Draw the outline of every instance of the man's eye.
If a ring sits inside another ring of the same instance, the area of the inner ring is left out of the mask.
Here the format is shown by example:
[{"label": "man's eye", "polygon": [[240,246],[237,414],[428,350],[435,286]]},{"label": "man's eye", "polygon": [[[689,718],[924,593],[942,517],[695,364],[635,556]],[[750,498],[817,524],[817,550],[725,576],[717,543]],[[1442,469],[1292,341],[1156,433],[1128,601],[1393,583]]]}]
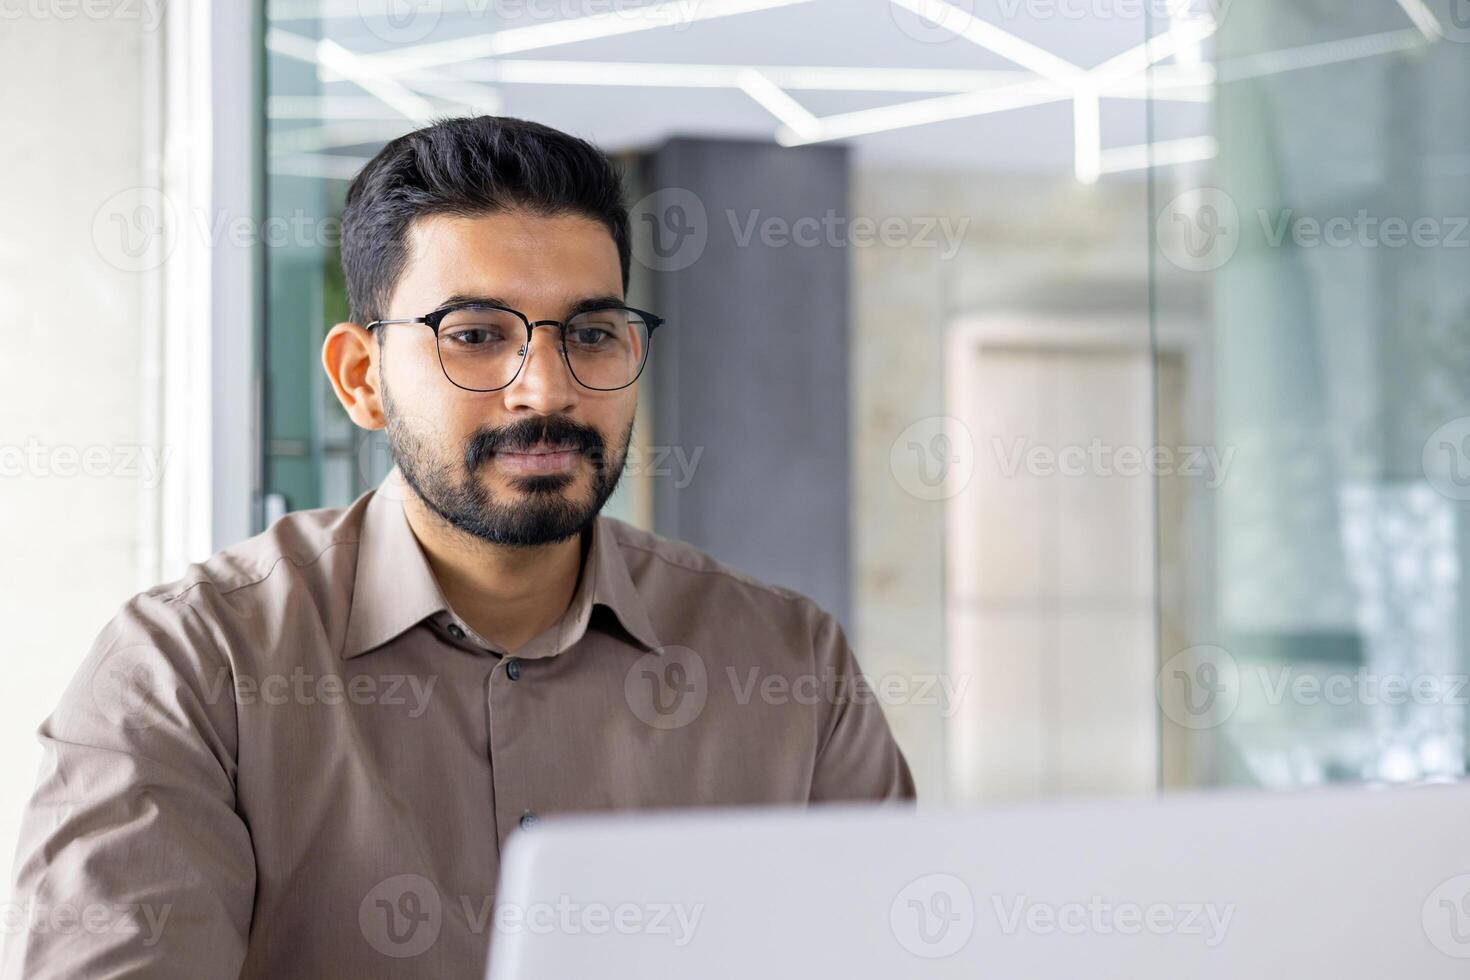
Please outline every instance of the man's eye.
[{"label": "man's eye", "polygon": [[495,328],[480,326],[456,328],[445,335],[453,344],[466,347],[481,346],[503,340],[503,336]]},{"label": "man's eye", "polygon": [[595,327],[582,326],[568,333],[568,340],[580,347],[596,347],[606,342],[612,335],[608,331]]}]

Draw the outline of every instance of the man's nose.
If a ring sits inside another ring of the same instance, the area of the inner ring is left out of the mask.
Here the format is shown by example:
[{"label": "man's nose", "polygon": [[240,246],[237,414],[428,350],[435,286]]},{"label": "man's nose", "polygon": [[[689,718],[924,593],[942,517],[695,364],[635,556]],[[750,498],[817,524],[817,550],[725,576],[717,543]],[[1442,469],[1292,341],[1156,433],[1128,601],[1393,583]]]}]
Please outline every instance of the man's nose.
[{"label": "man's nose", "polygon": [[514,381],[506,390],[508,408],[525,407],[540,412],[552,412],[563,411],[576,401],[576,383],[571,374],[562,350],[560,324],[554,321],[538,321],[533,323],[530,340],[525,349],[519,371]]}]

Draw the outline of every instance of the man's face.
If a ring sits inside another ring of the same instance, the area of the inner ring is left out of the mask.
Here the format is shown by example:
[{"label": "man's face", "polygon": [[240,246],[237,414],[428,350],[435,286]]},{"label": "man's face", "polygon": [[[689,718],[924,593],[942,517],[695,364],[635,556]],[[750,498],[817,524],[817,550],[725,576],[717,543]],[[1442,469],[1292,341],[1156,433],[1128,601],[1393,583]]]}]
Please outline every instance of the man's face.
[{"label": "man's face", "polygon": [[[389,448],[405,479],[429,507],[454,526],[489,542],[530,547],[566,539],[589,525],[617,485],[627,453],[636,406],[636,385],[611,392],[583,389],[570,374],[555,326],[538,327],[513,384],[492,392],[471,392],[454,385],[441,368],[432,331],[422,323],[383,326],[380,382]],[[422,316],[453,301],[469,298],[500,302],[534,320],[562,320],[577,301],[598,297],[621,298],[621,270],[616,246],[605,225],[581,216],[540,217],[516,212],[472,217],[436,216],[420,219],[411,227],[408,261],[384,318]]]}]

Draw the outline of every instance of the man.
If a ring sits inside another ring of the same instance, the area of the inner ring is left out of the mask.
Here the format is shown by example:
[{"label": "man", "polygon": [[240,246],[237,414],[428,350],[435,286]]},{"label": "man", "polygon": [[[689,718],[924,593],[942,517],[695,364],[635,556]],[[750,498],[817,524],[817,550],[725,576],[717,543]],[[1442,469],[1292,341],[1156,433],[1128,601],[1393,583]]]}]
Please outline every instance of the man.
[{"label": "man", "polygon": [[494,929],[491,903],[504,842],[546,814],[585,810],[913,799],[912,776],[835,620],[806,597],[735,572],[697,550],[598,514],[619,480],[631,437],[639,378],[661,319],[624,303],[631,253],[618,172],[592,144],[519,119],[482,117],[444,121],[389,143],[350,186],[341,247],[353,318],[328,332],[321,359],[341,405],[360,427],[385,430],[396,466],[381,486],[344,508],[301,511],[128,602],[103,632],[61,704],[39,730],[47,758],[21,834],[17,893],[31,910],[13,950],[26,977],[480,977]]}]

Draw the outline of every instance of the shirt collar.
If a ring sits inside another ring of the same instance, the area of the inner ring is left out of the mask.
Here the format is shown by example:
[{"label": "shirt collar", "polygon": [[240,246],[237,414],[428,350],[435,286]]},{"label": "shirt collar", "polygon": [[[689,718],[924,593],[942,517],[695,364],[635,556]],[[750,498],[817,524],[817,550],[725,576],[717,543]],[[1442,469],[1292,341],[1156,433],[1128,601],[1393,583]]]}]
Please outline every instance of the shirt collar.
[{"label": "shirt collar", "polygon": [[[359,536],[358,557],[342,659],[351,659],[383,645],[419,623],[450,608],[406,516],[402,501],[409,491],[396,465],[370,495]],[[532,641],[524,656],[552,656],[579,640],[590,621],[592,608],[599,604],[611,609],[624,629],[646,649],[657,650],[661,645],[648,617],[646,605],[633,582],[617,537],[616,519],[598,515],[591,529],[591,541],[578,589],[563,619],[549,630],[550,642]]]}]

